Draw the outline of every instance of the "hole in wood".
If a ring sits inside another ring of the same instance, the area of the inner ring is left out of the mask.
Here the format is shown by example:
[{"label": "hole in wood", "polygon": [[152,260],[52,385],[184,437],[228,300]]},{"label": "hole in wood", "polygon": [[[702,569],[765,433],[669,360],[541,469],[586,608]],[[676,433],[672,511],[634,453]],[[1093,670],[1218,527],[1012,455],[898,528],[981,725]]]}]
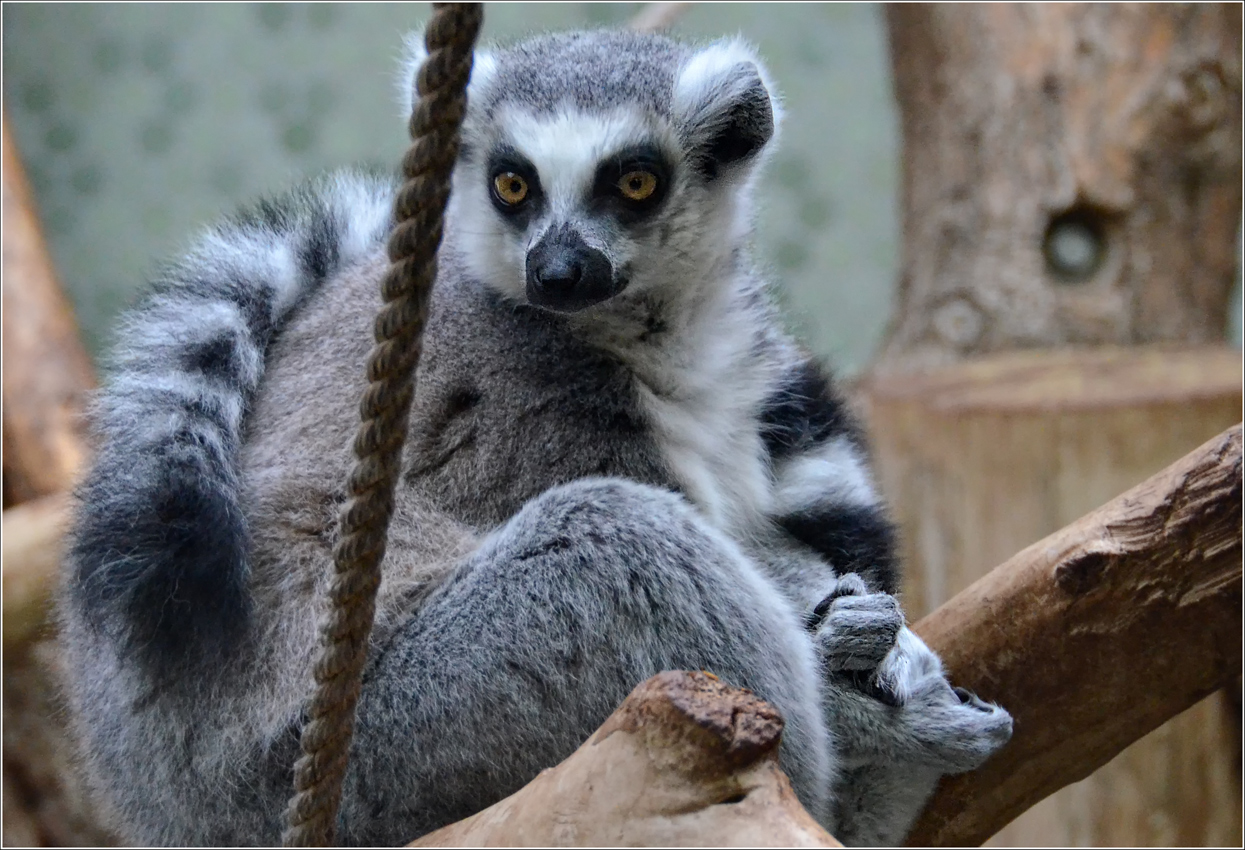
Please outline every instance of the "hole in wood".
[{"label": "hole in wood", "polygon": [[1048,272],[1059,282],[1069,284],[1079,284],[1090,280],[1103,265],[1107,252],[1107,226],[1103,212],[1088,205],[1078,204],[1064,212],[1053,216],[1046,230],[1043,245],[1043,251]]}]

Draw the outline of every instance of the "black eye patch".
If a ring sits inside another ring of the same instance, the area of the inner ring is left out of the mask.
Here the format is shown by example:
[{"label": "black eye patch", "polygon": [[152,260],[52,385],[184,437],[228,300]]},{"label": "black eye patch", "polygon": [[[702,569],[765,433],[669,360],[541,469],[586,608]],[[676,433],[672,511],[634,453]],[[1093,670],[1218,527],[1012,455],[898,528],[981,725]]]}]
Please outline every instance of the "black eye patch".
[{"label": "black eye patch", "polygon": [[[522,221],[529,219],[540,207],[544,198],[537,170],[530,161],[512,148],[505,146],[493,151],[489,158],[486,171],[487,191],[495,207],[507,217]],[[509,194],[510,201],[498,193],[499,179],[512,174],[518,181],[501,179],[500,184],[513,186],[516,190],[522,183],[523,194],[522,201],[516,204],[512,200],[515,195]]]},{"label": "black eye patch", "polygon": [[672,170],[667,159],[656,145],[637,145],[622,150],[602,162],[596,172],[592,192],[592,204],[611,211],[625,222],[634,222],[642,219],[657,209],[668,193]]}]

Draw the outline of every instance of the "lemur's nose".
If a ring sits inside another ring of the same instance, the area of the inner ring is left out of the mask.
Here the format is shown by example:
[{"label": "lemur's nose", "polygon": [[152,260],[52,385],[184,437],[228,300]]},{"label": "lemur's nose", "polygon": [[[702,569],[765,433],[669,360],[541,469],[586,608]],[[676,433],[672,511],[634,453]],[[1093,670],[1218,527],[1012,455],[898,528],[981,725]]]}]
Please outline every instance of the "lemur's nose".
[{"label": "lemur's nose", "polygon": [[566,251],[548,258],[539,266],[533,269],[533,276],[540,287],[548,294],[554,296],[567,294],[581,280],[583,273],[582,259],[576,252]]},{"label": "lemur's nose", "polygon": [[622,276],[616,276],[611,263],[603,252],[588,245],[571,224],[565,224],[549,229],[529,252],[526,259],[526,289],[529,303],[559,312],[573,312],[608,299],[625,287],[627,282]]}]

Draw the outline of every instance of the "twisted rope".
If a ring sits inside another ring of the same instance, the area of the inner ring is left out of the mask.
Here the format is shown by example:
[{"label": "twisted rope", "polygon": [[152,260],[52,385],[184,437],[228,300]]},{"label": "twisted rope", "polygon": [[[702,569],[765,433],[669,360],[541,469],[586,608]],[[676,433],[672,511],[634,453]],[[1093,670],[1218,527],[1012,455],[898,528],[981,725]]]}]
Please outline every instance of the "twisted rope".
[{"label": "twisted rope", "polygon": [[432,285],[436,274],[436,253],[442,237],[442,218],[449,194],[451,173],[458,154],[458,133],[464,116],[473,45],[483,17],[479,3],[433,3],[434,13],[425,31],[427,56],[417,77],[418,102],[409,121],[413,143],[401,162],[406,180],[396,197],[396,225],[387,247],[391,264],[381,284],[384,303],[375,323],[376,344],[367,361],[368,386],[360,405],[361,423],[353,447],[358,460],[347,482],[351,499],[341,512],[339,541],[334,550],[335,573],[329,591],[331,611],[321,628],[321,654],[314,670],[316,685],[301,738],[302,753],[294,768],[295,792],[288,807],[284,846],[332,846],[370,634],[395,489]]}]

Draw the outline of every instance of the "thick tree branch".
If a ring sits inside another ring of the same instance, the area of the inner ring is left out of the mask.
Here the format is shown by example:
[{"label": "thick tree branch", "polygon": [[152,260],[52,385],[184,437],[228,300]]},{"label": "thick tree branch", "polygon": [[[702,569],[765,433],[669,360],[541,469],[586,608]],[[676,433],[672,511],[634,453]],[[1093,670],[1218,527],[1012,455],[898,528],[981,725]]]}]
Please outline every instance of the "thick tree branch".
[{"label": "thick tree branch", "polygon": [[945,780],[908,840],[911,845],[973,845],[984,841],[1027,808],[1063,786],[1082,779],[1133,742],[1220,687],[1234,682],[1241,668],[1242,562],[1242,428],[1238,424],[1145,482],[1057,532],[1022,551],[918,623],[914,629],[942,656],[952,680],[1008,707],[1016,720],[1013,740],[980,770]]}]

